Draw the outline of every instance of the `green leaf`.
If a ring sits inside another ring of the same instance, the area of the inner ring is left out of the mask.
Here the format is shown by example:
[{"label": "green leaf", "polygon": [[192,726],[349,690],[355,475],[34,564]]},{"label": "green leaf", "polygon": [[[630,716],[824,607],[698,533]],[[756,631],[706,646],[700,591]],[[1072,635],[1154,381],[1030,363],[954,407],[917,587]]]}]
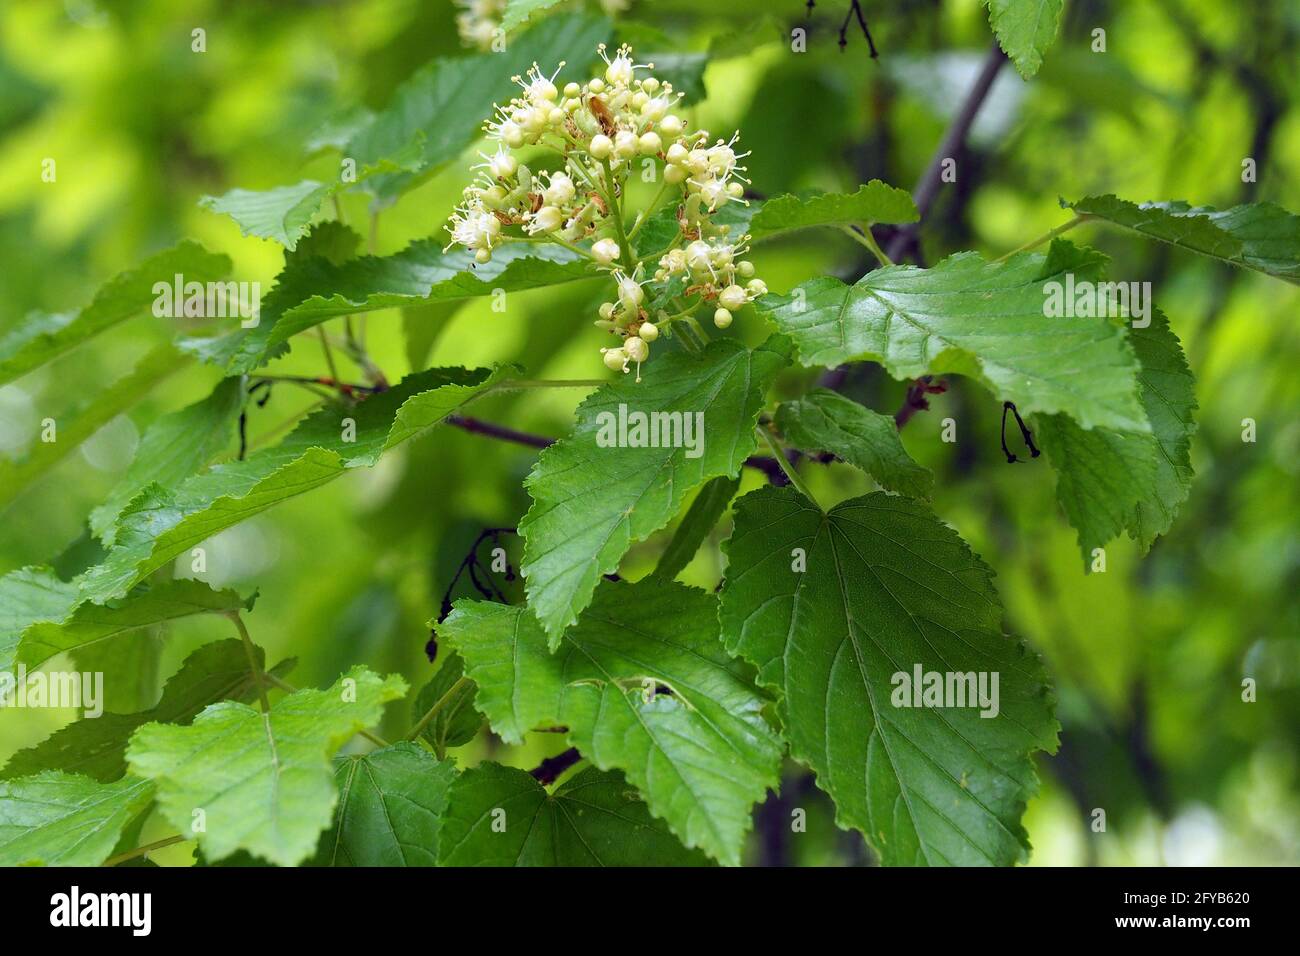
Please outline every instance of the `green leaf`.
[{"label": "green leaf", "polygon": [[103,562],[80,577],[81,599],[101,603],[119,597],[153,571],[222,530],[279,503],[332,481],[352,468],[373,466],[385,451],[431,428],[490,387],[503,373],[484,370],[434,369],[405,377],[401,383],[352,406],[330,404],[302,421],[280,444],[258,451],[244,460],[225,462],[170,489],[151,484],[124,510],[115,528],[115,544]]},{"label": "green leaf", "polygon": [[990,24],[1002,49],[1012,60],[1018,72],[1026,79],[1032,77],[1042,65],[1043,55],[1055,40],[1065,0],[988,0]]},{"label": "green leaf", "polygon": [[292,250],[309,229],[311,221],[325,200],[341,188],[341,183],[323,183],[312,180],[305,180],[298,183],[258,191],[235,188],[219,196],[205,195],[199,201],[199,205],[214,212],[231,216],[241,228],[241,235],[250,235],[273,240]]},{"label": "green leaf", "polygon": [[48,621],[34,623],[23,631],[13,654],[0,656],[0,670],[11,669],[14,664],[23,664],[31,671],[59,653],[93,645],[142,628],[202,613],[218,613],[238,610],[246,606],[245,600],[232,590],[214,590],[204,582],[193,580],[175,580],[142,589],[107,605],[83,604],[63,623]]},{"label": "green leaf", "polygon": [[[534,502],[518,529],[525,540],[522,570],[527,582],[528,603],[557,647],[559,636],[586,605],[601,575],[615,570],[630,545],[667,525],[691,490],[713,477],[735,475],[756,446],[754,427],[768,386],[786,361],[779,342],[751,350],[729,340],[718,340],[702,353],[669,353],[656,360],[641,384],[623,380],[600,388],[578,407],[575,432],[544,450],[525,483]],[[614,447],[649,438],[645,426],[638,434],[630,425],[622,443],[618,425],[624,409],[632,422],[632,414],[679,413],[676,445],[693,447]],[[686,425],[693,429],[687,444]]]},{"label": "green leaf", "polygon": [[444,755],[447,748],[462,746],[474,739],[483,723],[483,719],[475,708],[476,685],[471,681],[452,692],[456,684],[464,675],[464,662],[457,654],[448,654],[434,677],[418,692],[412,711],[413,720],[418,721],[446,696],[451,694],[434,717],[421,732],[421,736],[433,746],[436,754]]},{"label": "green leaf", "polygon": [[584,69],[595,57],[597,44],[610,39],[610,24],[605,18],[568,14],[548,17],[509,44],[504,52],[434,60],[414,74],[396,91],[390,104],[350,140],[343,152],[362,167],[409,152],[418,141],[420,173],[404,172],[373,176],[365,187],[386,205],[444,165],[454,160],[481,134],[482,123],[492,115],[494,103],[505,102],[520,91],[510,78],[525,74],[535,61],[550,74],[562,59],[569,64],[555,79],[561,87],[568,78],[585,79]]},{"label": "green leaf", "polygon": [[220,279],[230,270],[230,260],[226,256],[209,252],[196,242],[184,241],[173,248],[152,257],[136,268],[119,274],[101,288],[90,304],[75,314],[35,315],[0,337],[0,386],[60,356],[86,340],[118,324],[152,305],[156,298],[153,288],[157,281],[172,285],[176,274],[182,274],[186,282],[206,282]]},{"label": "green leaf", "polygon": [[525,771],[486,762],[461,774],[451,786],[451,802],[443,822],[442,865],[513,866],[708,866],[707,857],[684,848],[659,821],[652,818],[641,801],[619,774],[585,768],[550,793]]},{"label": "green leaf", "polygon": [[37,443],[26,459],[16,464],[0,460],[0,510],[5,509],[29,487],[110,421],[132,407],[164,380],[187,366],[193,359],[178,353],[169,343],[157,347],[143,357],[132,372],[97,394],[79,409],[56,420],[56,441]]},{"label": "green leaf", "polygon": [[0,661],[12,662],[15,658],[21,637],[30,626],[38,622],[64,620],[78,604],[79,590],[75,584],[61,580],[51,568],[32,566],[15,570],[0,578]]},{"label": "green leaf", "polygon": [[508,0],[501,24],[501,28],[507,32],[514,30],[529,20],[535,14],[556,6],[566,0]]},{"label": "green leaf", "polygon": [[778,407],[775,418],[777,426],[790,443],[803,450],[825,450],[868,473],[885,488],[918,497],[928,497],[933,479],[932,474],[913,460],[904,449],[893,418],[873,411],[829,389],[815,388],[800,399],[784,403]]},{"label": "green leaf", "polygon": [[422,137],[410,144],[406,150],[354,172],[352,178],[325,183],[309,180],[264,190],[233,189],[220,196],[202,196],[198,205],[217,213],[229,215],[240,226],[241,234],[274,240],[292,252],[311,228],[311,222],[326,200],[376,175],[417,171],[424,165],[421,158],[422,142]]},{"label": "green leaf", "polygon": [[[815,769],[819,786],[835,800],[839,825],[860,829],[886,865],[953,864],[1009,864],[1025,859],[1028,842],[1019,819],[1037,784],[1030,753],[1056,747],[1052,700],[1041,660],[1001,630],[1001,609],[990,580],[992,574],[959,537],[917,501],[878,492],[844,502],[825,514],[791,488],[762,488],[737,501],[720,617],[727,647],[758,667],[760,682],[781,694],[780,712],[793,755]],[[985,719],[977,707],[897,707],[898,674],[911,676],[919,666],[925,673],[998,673],[998,715]]]},{"label": "green leaf", "polygon": [[473,254],[463,248],[444,253],[436,241],[422,239],[394,256],[356,258],[339,264],[320,258],[296,259],[288,263],[261,305],[261,321],[256,327],[237,330],[219,337],[182,339],[179,346],[206,361],[223,366],[232,374],[248,373],[288,350],[288,339],[331,318],[417,304],[445,302],[492,294],[496,289],[513,292],[598,276],[587,260],[559,246],[522,243],[501,246],[487,265],[474,264]]},{"label": "green leaf", "polygon": [[437,866],[439,851],[439,836],[448,800],[448,790],[457,776],[454,764],[439,761],[414,743],[402,742],[366,754],[340,757],[335,762],[334,783],[340,797],[333,824],[322,837],[315,863],[322,866],[399,867]]},{"label": "green leaf", "polygon": [[654,574],[668,580],[674,579],[689,563],[709,533],[716,524],[739,488],[740,477],[725,476],[712,479],[703,486],[659,559]]},{"label": "green leaf", "polygon": [[242,384],[238,378],[222,379],[205,399],[156,420],[145,431],[132,463],[104,502],[91,511],[90,530],[107,545],[112,546],[116,519],[132,498],[153,481],[167,488],[176,485],[203,468],[226,447],[231,438],[242,407]]},{"label": "green leaf", "polygon": [[357,732],[378,722],[385,702],[403,696],[407,686],[396,674],[382,679],[364,668],[355,667],[327,690],[300,690],[277,701],[266,715],[244,704],[228,700],[208,707],[187,727],[150,723],[135,731],[126,755],[132,773],[157,782],[157,808],[181,832],[191,832],[194,810],[204,810],[205,829],[197,833],[198,843],[208,860],[219,860],[242,848],[280,866],[294,866],[314,852],[321,831],[330,826],[338,796],[332,779],[331,754]]},{"label": "green leaf", "polygon": [[516,744],[535,726],[567,726],[567,740],[598,768],[622,770],[644,796],[651,813],[663,819],[688,847],[699,847],[723,863],[738,864],[752,805],[777,785],[781,746],[761,714],[765,700],[725,652],[717,634],[716,599],[707,593],[653,577],[634,584],[603,582],[578,624],[562,636],[557,652],[550,654],[542,627],[526,608],[460,600],[437,634],[465,658],[467,672],[478,684],[477,704],[503,739]]},{"label": "green leaf", "polygon": [[1103,429],[1083,430],[1064,416],[1045,416],[1035,421],[1034,432],[1057,473],[1057,497],[1077,532],[1085,566],[1091,566],[1092,552],[1125,530],[1147,551],[1156,537],[1168,531],[1189,493],[1193,472],[1190,457],[1191,440],[1196,428],[1192,414],[1196,408],[1194,380],[1179,343],[1162,312],[1153,309],[1151,324],[1146,328],[1133,327],[1128,336],[1141,363],[1140,396],[1153,430],[1149,435]]},{"label": "green leaf", "polygon": [[1144,236],[1300,285],[1300,217],[1275,204],[1264,202],[1241,205],[1220,211],[1209,207],[1193,207],[1182,201],[1137,204],[1109,195],[1087,197],[1073,204],[1073,211],[1101,218]]},{"label": "green leaf", "polygon": [[148,807],[154,792],[151,782],[130,778],[111,784],[102,784],[83,776],[54,771],[49,771],[17,780],[0,782],[0,867],[35,865],[75,867],[100,865],[108,859],[124,830]]},{"label": "green leaf", "polygon": [[[227,639],[204,645],[188,656],[178,672],[167,682],[160,701],[152,709],[130,714],[105,713],[94,719],[81,719],[64,727],[39,744],[16,753],[5,766],[0,778],[7,779],[25,776],[46,769],[57,769],[84,775],[105,783],[120,779],[127,770],[125,755],[128,739],[137,728],[151,722],[186,725],[207,706],[222,700],[250,701],[256,696],[256,686],[241,640]],[[271,674],[281,678],[292,669],[295,661],[289,658],[270,670]],[[256,648],[258,667],[264,666],[264,655],[260,648]]]},{"label": "green leaf", "polygon": [[755,240],[783,232],[818,226],[882,223],[899,224],[919,221],[919,214],[909,193],[878,180],[872,180],[851,194],[836,193],[807,196],[783,195],[767,201],[751,219],[750,232]]},{"label": "green leaf", "polygon": [[758,303],[782,331],[791,334],[805,366],[833,366],[864,358],[881,362],[893,377],[909,379],[928,373],[954,373],[972,376],[986,385],[999,399],[1014,401],[1022,414],[1063,412],[1087,428],[1102,426],[1134,431],[1150,431],[1137,394],[1137,363],[1123,330],[1104,318],[1046,318],[1047,285],[1071,273],[1078,279],[1100,276],[1104,257],[1057,239],[1049,257],[1032,253],[1017,254],[1004,263],[988,263],[975,253],[959,253],[926,270],[903,265],[873,270],[852,286],[828,276],[800,284],[789,296],[765,295]]}]

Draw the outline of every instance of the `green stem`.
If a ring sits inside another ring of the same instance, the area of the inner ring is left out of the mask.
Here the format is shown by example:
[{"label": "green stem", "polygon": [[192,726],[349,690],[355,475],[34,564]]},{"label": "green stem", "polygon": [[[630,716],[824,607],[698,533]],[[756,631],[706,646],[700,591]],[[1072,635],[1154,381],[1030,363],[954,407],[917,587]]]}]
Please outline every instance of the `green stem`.
[{"label": "green stem", "polygon": [[630,245],[624,228],[622,204],[614,202],[613,176],[610,161],[606,158],[601,160],[604,175],[605,189],[603,196],[610,210],[610,218],[613,220],[620,249],[620,258],[629,277],[635,274],[636,260],[632,258]]},{"label": "green stem", "polygon": [[270,708],[262,669],[257,662],[255,649],[252,640],[239,612],[233,611],[226,615],[232,620],[238,631],[244,647],[250,670],[254,677],[263,713],[269,713]]},{"label": "green stem", "polygon": [[1075,215],[1072,219],[1037,238],[1017,248],[994,260],[994,263],[1001,263],[1017,254],[1031,250],[1059,236],[1084,222],[1094,218],[1091,214],[1080,214]]},{"label": "green stem", "polygon": [[663,179],[659,189],[642,215],[635,223],[627,237],[629,241],[634,239],[646,221],[651,217],[669,186],[667,179]]},{"label": "green stem", "polygon": [[561,246],[589,260],[595,260],[594,255],[590,252],[551,233],[547,238],[552,242]]},{"label": "green stem", "polygon": [[462,676],[439,698],[411,729],[406,738],[411,741],[417,739],[426,727],[455,694],[471,681],[468,677]]},{"label": "green stem", "polygon": [[323,325],[317,325],[316,329],[320,339],[324,353],[329,374],[332,379],[338,382],[339,378],[335,364],[333,354]]},{"label": "green stem", "polygon": [[868,249],[882,266],[890,266],[894,264],[883,251],[875,240],[868,225],[864,225],[861,232],[849,226],[841,226],[842,231]]},{"label": "green stem", "polygon": [[116,865],[144,855],[154,850],[184,842],[190,838],[180,834],[176,834],[171,836],[146,844],[107,859],[102,865],[108,867]]},{"label": "green stem", "polygon": [[821,509],[819,504],[799,474],[787,460],[783,451],[772,434],[766,427],[760,425],[755,428],[766,443],[782,470],[795,488],[810,501]]}]

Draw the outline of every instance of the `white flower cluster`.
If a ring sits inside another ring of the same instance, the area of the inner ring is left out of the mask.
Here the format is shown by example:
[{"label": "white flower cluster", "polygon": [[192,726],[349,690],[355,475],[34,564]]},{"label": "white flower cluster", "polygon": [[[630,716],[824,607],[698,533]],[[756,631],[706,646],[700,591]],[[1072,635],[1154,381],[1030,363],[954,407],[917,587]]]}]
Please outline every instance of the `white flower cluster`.
[{"label": "white flower cluster", "polygon": [[[506,242],[555,242],[585,256],[610,272],[617,286],[615,299],[600,306],[597,325],[622,339],[619,346],[602,350],[606,366],[627,372],[629,363],[643,363],[661,330],[671,337],[675,324],[689,346],[701,335],[692,314],[707,303],[719,328],[730,326],[733,311],[766,292],[751,263],[742,259],[749,236],[729,236],[730,228],[712,221],[715,213],[729,202],[744,202],[743,154],[735,152],[736,138],[713,141],[704,129],[691,130],[679,111],[683,94],[648,73],[654,65],[633,63],[630,47],[622,46],[611,59],[601,44],[604,71],[584,84],[569,82],[562,89],[535,64],[525,77],[514,77],[523,93],[501,106],[484,126],[494,151],[481,153],[478,178],[467,189],[449,224],[451,243],[474,251],[478,263],[490,262],[494,249]],[[638,259],[631,243],[663,197],[673,197],[677,230],[670,243],[658,243],[656,253]],[[661,189],[650,207],[639,211],[629,229],[625,187],[633,165],[653,164]],[[652,278],[645,277],[646,261],[659,261]]]},{"label": "white flower cluster", "polygon": [[501,26],[508,0],[454,0],[461,11],[456,16],[457,29],[463,44],[485,50],[490,48],[496,32]]}]

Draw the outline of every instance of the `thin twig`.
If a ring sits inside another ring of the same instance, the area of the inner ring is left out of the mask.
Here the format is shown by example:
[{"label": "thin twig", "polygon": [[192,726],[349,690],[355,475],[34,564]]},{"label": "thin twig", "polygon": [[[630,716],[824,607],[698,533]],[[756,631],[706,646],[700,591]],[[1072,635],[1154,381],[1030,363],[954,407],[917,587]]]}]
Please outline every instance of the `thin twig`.
[{"label": "thin twig", "polygon": [[1006,58],[995,42],[987,55],[973,86],[949,126],[913,192],[913,199],[920,215],[917,223],[907,225],[894,236],[886,250],[889,260],[898,261],[915,240],[920,223],[924,221],[942,183],[942,174],[945,159],[954,158],[961,151],[973,122]]}]

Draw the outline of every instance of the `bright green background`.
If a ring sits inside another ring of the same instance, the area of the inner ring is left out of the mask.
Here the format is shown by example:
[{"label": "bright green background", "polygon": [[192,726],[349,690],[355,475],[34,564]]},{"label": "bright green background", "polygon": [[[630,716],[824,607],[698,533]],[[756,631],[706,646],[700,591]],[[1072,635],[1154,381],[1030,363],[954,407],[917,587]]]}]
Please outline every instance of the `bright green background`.
[{"label": "bright green background", "polygon": [[[1059,685],[1062,753],[1039,763],[1045,786],[1026,816],[1036,864],[1300,863],[1300,542],[1296,533],[1300,494],[1300,289],[1090,225],[1071,234],[1114,256],[1112,278],[1151,282],[1197,374],[1196,483],[1175,529],[1143,559],[1129,541],[1111,543],[1106,574],[1085,575],[1046,461],[1008,467],[998,448],[999,403],[962,380],[904,429],[904,445],[937,475],[934,506],[996,570],[1010,628],[1043,651]],[[0,335],[29,311],[77,308],[110,275],[186,235],[233,257],[235,278],[271,286],[282,251],[196,204],[201,194],[333,177],[338,157],[303,148],[317,131],[359,104],[381,109],[397,84],[431,57],[461,53],[448,2],[21,2],[0,9]],[[1061,36],[1028,84],[1005,66],[958,167],[958,183],[944,187],[923,233],[926,262],[969,247],[997,256],[1069,218],[1056,202],[1096,192],[1221,206],[1265,198],[1300,211],[1299,7],[1284,0],[1235,5],[1209,0],[1068,3]],[[481,527],[514,524],[528,505],[520,484],[534,457],[526,450],[445,428],[362,471],[228,531],[209,544],[209,582],[262,592],[248,625],[271,659],[297,654],[296,685],[326,684],[354,662],[403,673],[416,688],[432,673],[422,649],[450,574]],[[720,134],[739,127],[755,189],[766,196],[798,188],[850,189],[872,177],[912,188],[991,42],[984,11],[975,1],[868,4],[879,62],[851,31],[845,53],[834,42],[844,2],[818,2],[807,54],[794,55],[766,23],[805,24],[801,0],[639,0],[628,12],[698,51],[721,39],[695,119]],[[513,294],[504,314],[477,300],[454,312],[378,313],[366,322],[371,354],[393,379],[409,370],[406,328],[433,345],[428,365],[520,361],[536,377],[601,376],[593,318],[600,284]],[[51,559],[77,540],[89,511],[113,485],[148,422],[207,394],[218,373],[194,365],[103,430],[0,516],[0,572]],[[36,439],[41,418],[67,415],[176,331],[173,322],[144,315],[0,391],[0,455],[20,459]],[[859,837],[835,832],[828,803],[793,765],[781,799],[758,812],[780,824],[795,806],[808,809],[808,833],[752,845],[753,862],[854,863],[869,859]],[[778,292],[815,273],[856,278],[868,265],[853,242],[817,232],[759,250],[759,274]],[[381,214],[374,240],[381,255],[440,233],[474,152]],[[474,414],[520,429],[560,436],[581,393],[545,392],[485,402]],[[232,635],[225,621],[191,619],[170,629],[158,672],[140,688],[110,687],[110,710],[147,706],[158,685],[199,642]],[[0,711],[0,758],[45,736],[74,715],[65,711]],[[810,470],[811,485],[825,503],[870,490],[869,480],[843,465]],[[508,749],[485,734],[458,755],[532,767],[552,741]],[[871,367],[848,390],[880,412],[896,409],[905,388]],[[283,385],[249,423],[252,440],[313,400]],[[718,578],[725,519],[684,577],[710,589]],[[319,349],[308,339],[272,367],[295,375],[323,372]],[[668,533],[633,548],[623,572],[635,578],[650,568]],[[343,216],[364,234],[369,216],[364,196],[343,196]],[[757,316],[745,309],[731,332],[753,342],[763,337]],[[407,726],[405,702],[388,708],[392,733]],[[1258,680],[1258,703],[1240,701],[1242,677]],[[956,419],[959,442],[940,442],[940,421]],[[1259,183],[1240,181],[1245,156],[1258,161]],[[1092,810],[1106,809],[1107,833],[1089,831]],[[43,158],[57,160],[57,183],[40,181]],[[207,30],[207,53],[190,52],[195,27]],[[1090,52],[1094,27],[1105,28],[1107,53]],[[1246,417],[1257,421],[1257,443],[1240,440]],[[158,858],[187,861],[184,846]]]}]

